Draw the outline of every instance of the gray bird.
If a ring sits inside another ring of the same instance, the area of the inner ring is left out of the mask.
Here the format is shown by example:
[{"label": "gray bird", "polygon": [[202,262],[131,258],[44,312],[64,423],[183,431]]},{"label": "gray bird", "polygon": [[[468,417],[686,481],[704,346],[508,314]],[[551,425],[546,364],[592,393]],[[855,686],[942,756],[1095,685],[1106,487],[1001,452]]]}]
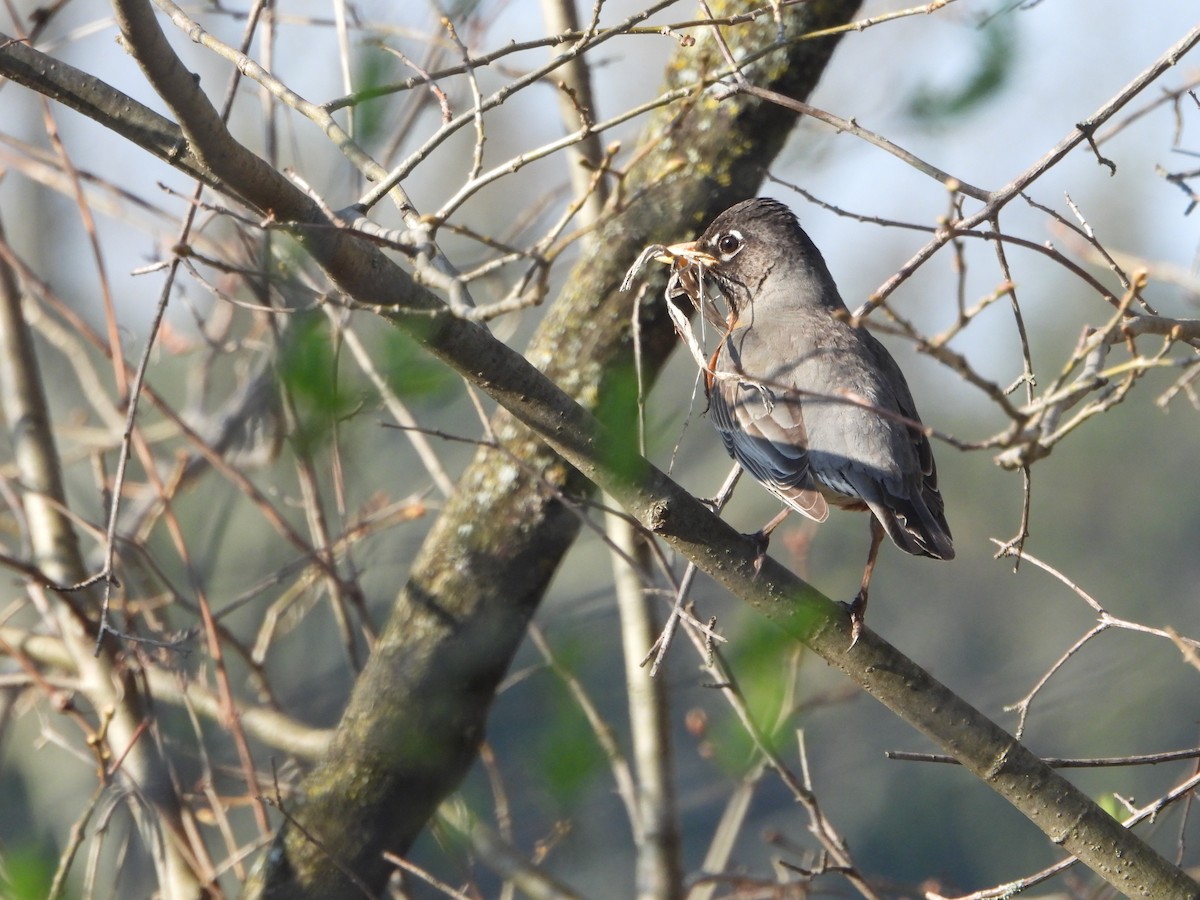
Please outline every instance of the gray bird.
[{"label": "gray bird", "polygon": [[[667,247],[664,256],[691,273],[685,284],[714,283],[729,308],[726,330],[706,378],[711,418],[732,458],[789,507],[820,523],[828,517],[828,505],[872,512],[870,549],[859,592],[851,606],[855,641],[861,632],[871,575],[884,533],[909,554],[947,560],[955,557],[933,455],[904,376],[887,349],[864,328],[855,327],[822,256],[789,208],[775,200],[760,198],[739,203],[719,215],[697,241]],[[786,510],[763,530],[763,538],[786,514]],[[704,298],[692,297],[707,310]]]}]

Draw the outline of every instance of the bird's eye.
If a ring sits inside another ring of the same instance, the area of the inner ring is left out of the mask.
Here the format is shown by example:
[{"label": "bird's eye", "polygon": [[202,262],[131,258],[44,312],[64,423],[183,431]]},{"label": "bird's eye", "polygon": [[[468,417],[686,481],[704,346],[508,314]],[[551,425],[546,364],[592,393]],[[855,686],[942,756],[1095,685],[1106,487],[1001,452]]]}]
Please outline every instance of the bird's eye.
[{"label": "bird's eye", "polygon": [[729,232],[720,236],[717,241],[717,249],[722,256],[727,258],[731,257],[739,251],[743,244],[743,240],[740,234],[736,232]]}]

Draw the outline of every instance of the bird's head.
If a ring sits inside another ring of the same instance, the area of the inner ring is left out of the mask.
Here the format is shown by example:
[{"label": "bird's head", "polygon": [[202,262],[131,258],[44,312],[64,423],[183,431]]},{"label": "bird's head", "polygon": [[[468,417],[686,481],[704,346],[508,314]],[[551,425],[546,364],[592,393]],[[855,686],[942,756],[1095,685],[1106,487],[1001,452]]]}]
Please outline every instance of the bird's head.
[{"label": "bird's head", "polygon": [[[684,283],[689,278],[714,281],[735,313],[741,314],[753,300],[765,297],[784,300],[790,304],[842,305],[821,254],[800,226],[795,214],[783,203],[769,198],[757,198],[738,203],[717,216],[696,241],[666,246],[656,259],[671,264],[676,273],[683,273]],[[793,286],[795,290],[770,290],[768,282]]]}]

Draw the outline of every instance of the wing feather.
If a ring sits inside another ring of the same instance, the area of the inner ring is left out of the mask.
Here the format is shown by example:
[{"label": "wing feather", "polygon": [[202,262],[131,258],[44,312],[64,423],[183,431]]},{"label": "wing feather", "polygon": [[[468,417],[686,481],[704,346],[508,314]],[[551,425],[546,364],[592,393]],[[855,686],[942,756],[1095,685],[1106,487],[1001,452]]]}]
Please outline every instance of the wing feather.
[{"label": "wing feather", "polygon": [[828,517],[828,505],[812,476],[808,453],[802,406],[798,398],[784,397],[764,385],[729,377],[716,379],[710,394],[710,418],[720,433],[727,451],[746,471],[789,506],[819,523]]}]

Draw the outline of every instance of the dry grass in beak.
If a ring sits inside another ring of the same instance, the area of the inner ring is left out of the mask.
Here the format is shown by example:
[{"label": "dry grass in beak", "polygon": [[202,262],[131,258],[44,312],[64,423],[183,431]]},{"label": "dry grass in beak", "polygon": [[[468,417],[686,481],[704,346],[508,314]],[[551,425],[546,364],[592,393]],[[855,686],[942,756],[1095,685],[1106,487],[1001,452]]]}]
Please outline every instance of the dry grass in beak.
[{"label": "dry grass in beak", "polygon": [[621,290],[628,290],[642,268],[652,259],[672,266],[665,294],[667,308],[675,328],[705,376],[706,384],[711,377],[707,353],[693,331],[686,314],[676,302],[679,297],[686,296],[695,308],[701,312],[703,320],[725,334],[729,330],[727,320],[717,304],[717,298],[721,296],[713,277],[707,273],[718,262],[713,256],[698,249],[695,241],[667,246],[658,244],[647,246],[626,274],[621,286]]},{"label": "dry grass in beak", "polygon": [[659,261],[669,263],[673,269],[668,287],[668,298],[685,294],[707,322],[724,331],[727,317],[720,311],[716,301],[720,294],[715,288],[715,283],[709,273],[717,262],[715,258],[697,248],[696,241],[667,246],[654,258]]}]

